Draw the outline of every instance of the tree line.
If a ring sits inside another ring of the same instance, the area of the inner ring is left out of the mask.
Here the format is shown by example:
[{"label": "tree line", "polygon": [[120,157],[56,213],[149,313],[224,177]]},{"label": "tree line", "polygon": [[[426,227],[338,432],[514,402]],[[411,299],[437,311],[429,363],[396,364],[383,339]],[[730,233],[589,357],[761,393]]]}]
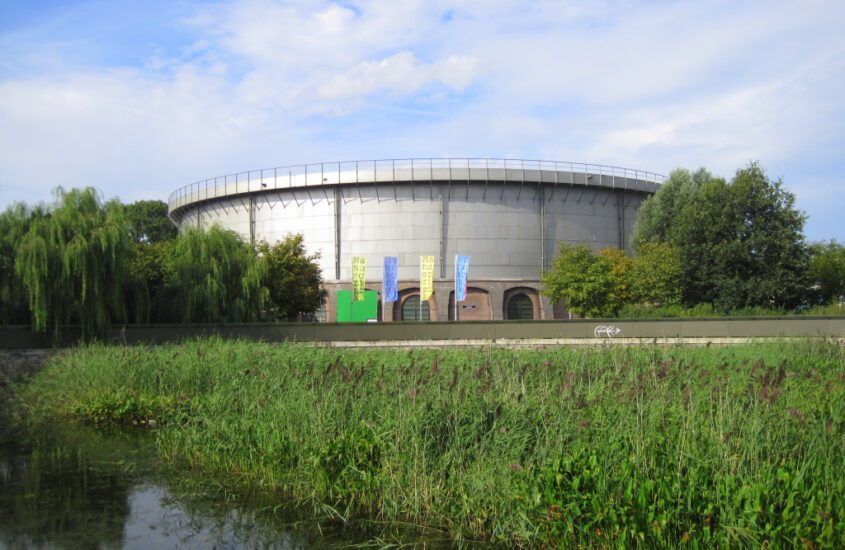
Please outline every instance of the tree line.
[{"label": "tree line", "polygon": [[787,313],[841,302],[845,293],[845,246],[833,241],[826,243],[807,243],[803,234],[805,216],[795,208],[795,195],[785,190],[781,180],[771,180],[759,164],[752,163],[738,171],[730,181],[714,176],[704,168],[694,172],[684,169],[675,169],[658,191],[643,202],[633,232],[634,256],[612,247],[594,253],[584,244],[561,244],[559,254],[544,276],[544,292],[554,301],[565,300],[573,313],[591,317],[633,316],[668,312],[716,314],[761,310]]},{"label": "tree line", "polygon": [[[318,310],[326,296],[316,255],[307,255],[301,235],[292,235],[279,242],[252,245],[233,232],[214,225],[208,229],[184,228],[180,234],[166,216],[167,207],[162,201],[141,201],[125,205],[115,199],[104,201],[94,188],[64,190],[59,187],[52,205],[15,203],[0,214],[0,325],[32,324],[35,329],[59,335],[63,325],[79,325],[86,340],[100,336],[114,323],[204,323],[289,319]],[[634,231],[634,255],[612,247],[593,253],[586,244],[561,244],[559,254],[543,278],[543,291],[554,301],[565,300],[573,314],[595,317],[680,313],[721,314],[758,308],[786,312],[840,302],[845,294],[845,247],[837,242],[807,243],[803,234],[804,215],[795,208],[795,196],[784,189],[781,180],[772,181],[758,164],[752,163],[727,181],[706,171],[674,170],[660,189],[643,203]]]},{"label": "tree line", "polygon": [[167,205],[160,201],[140,201],[125,205],[115,199],[104,201],[94,188],[64,190],[61,186],[54,191],[55,201],[52,205],[16,203],[0,214],[0,324],[31,324],[37,331],[51,331],[57,339],[64,325],[79,325],[84,339],[100,338],[114,323],[206,323],[288,319],[316,311],[326,296],[316,256],[307,254],[301,235],[290,235],[280,242],[251,245],[234,232],[215,225],[207,229],[185,228],[179,233],[167,217]]}]

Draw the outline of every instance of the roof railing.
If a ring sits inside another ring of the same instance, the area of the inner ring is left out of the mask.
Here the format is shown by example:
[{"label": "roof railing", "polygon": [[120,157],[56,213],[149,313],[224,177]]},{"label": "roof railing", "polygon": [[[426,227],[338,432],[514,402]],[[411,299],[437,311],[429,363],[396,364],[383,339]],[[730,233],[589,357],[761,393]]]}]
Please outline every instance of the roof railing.
[{"label": "roof railing", "polygon": [[[434,169],[448,169],[450,179],[454,170],[469,169],[496,169],[523,171],[523,180],[525,171],[580,173],[599,176],[600,181],[606,176],[611,178],[612,186],[616,187],[615,177],[638,181],[653,185],[654,190],[666,180],[665,176],[652,172],[609,165],[563,161],[487,158],[416,158],[343,161],[285,166],[238,172],[202,180],[183,186],[169,195],[168,204],[170,211],[187,204],[219,197],[256,191],[290,188],[297,181],[296,187],[304,186],[349,183],[389,182],[396,178],[396,170],[410,170],[412,182],[417,170],[428,170],[424,180],[429,182]],[[381,181],[378,176],[389,170],[390,176]]]}]

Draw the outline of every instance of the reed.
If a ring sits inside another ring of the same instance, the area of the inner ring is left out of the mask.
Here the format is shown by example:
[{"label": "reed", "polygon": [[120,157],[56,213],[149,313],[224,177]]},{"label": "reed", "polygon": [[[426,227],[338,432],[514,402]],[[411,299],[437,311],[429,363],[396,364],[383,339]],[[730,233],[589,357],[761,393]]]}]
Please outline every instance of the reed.
[{"label": "reed", "polygon": [[397,536],[403,524],[434,528],[455,542],[484,540],[514,546],[607,547],[780,547],[837,548],[845,546],[845,351],[836,343],[810,340],[717,347],[640,346],[562,347],[533,350],[339,350],[206,339],[161,348],[86,346],[55,356],[42,372],[19,389],[19,402],[34,420],[61,422],[155,423],[156,446],[163,462],[189,476],[201,476],[236,494],[258,492],[280,503],[290,501],[319,517],[381,525],[382,536]]}]

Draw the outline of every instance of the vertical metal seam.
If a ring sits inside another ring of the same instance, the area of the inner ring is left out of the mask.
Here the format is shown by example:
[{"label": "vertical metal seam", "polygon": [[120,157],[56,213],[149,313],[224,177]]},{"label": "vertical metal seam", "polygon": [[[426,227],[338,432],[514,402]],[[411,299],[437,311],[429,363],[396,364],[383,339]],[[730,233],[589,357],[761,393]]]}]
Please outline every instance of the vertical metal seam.
[{"label": "vertical metal seam", "polygon": [[625,224],[624,203],[623,205],[624,197],[624,191],[619,191],[617,195],[618,214],[617,219],[618,217],[619,235],[618,234],[619,242],[619,246],[620,250],[625,251]]},{"label": "vertical metal seam", "polygon": [[341,228],[340,224],[341,220],[340,191],[340,187],[339,186],[334,189],[334,205],[335,245],[335,277],[338,281],[341,277]]},{"label": "vertical metal seam", "polygon": [[545,195],[542,180],[539,184],[540,206],[540,242],[541,250],[540,257],[541,277],[546,268],[546,234],[545,211]]},{"label": "vertical metal seam", "polygon": [[441,280],[445,279],[445,265],[446,245],[444,237],[446,232],[444,230],[446,221],[446,217],[444,213],[444,206],[445,202],[442,193],[439,195],[440,209],[439,215],[440,221],[439,227],[440,253],[440,276]]},{"label": "vertical metal seam", "polygon": [[250,241],[250,244],[254,246],[255,244],[255,216],[254,209],[255,205],[254,196],[251,192],[248,196],[249,198],[248,204],[249,210]]}]

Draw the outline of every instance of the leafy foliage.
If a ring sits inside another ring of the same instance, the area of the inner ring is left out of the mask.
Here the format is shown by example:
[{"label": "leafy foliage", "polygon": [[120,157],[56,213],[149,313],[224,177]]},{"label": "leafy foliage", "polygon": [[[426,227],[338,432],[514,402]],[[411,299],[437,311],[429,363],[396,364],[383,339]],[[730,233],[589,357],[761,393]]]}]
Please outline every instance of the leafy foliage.
[{"label": "leafy foliage", "polygon": [[88,423],[99,424],[143,424],[156,419],[157,415],[168,408],[176,400],[158,396],[138,395],[133,392],[112,392],[98,395],[96,399],[75,404],[72,413],[72,417]]},{"label": "leafy foliage", "polygon": [[285,240],[272,245],[266,242],[260,243],[257,248],[266,271],[266,285],[269,291],[269,309],[276,319],[291,319],[302,313],[311,313],[320,308],[328,292],[324,289],[320,268],[317,262],[319,255],[306,255],[302,234],[285,237]]},{"label": "leafy foliage", "polygon": [[25,203],[17,203],[8,207],[0,216],[0,324],[24,324],[30,322],[30,315],[26,295],[26,288],[15,268],[15,260],[19,243],[27,233],[34,220],[46,217],[45,207],[39,205],[31,209]]},{"label": "leafy foliage", "polygon": [[17,272],[26,288],[35,330],[44,331],[51,327],[55,337],[59,338],[62,325],[79,323],[84,340],[102,336],[113,321],[122,321],[125,316],[123,289],[126,279],[126,261],[130,241],[128,228],[122,206],[115,200],[102,203],[94,188],[65,190],[60,187],[55,192],[57,201],[49,211],[49,216],[35,218],[19,243],[15,264]]},{"label": "leafy foliage", "polygon": [[685,206],[675,223],[675,243],[680,249],[685,280],[684,299],[689,304],[708,302],[719,310],[729,310],[752,306],[783,307],[791,308],[799,305],[805,297],[809,282],[807,276],[808,250],[803,238],[804,216],[794,208],[794,195],[784,190],[780,181],[771,182],[758,164],[752,164],[738,171],[729,185],[717,179],[704,184],[695,198]]},{"label": "leafy foliage", "polygon": [[671,305],[678,302],[680,294],[679,279],[681,275],[680,261],[677,250],[667,243],[642,244],[634,257],[627,256],[624,251],[610,247],[593,254],[586,245],[570,245],[563,242],[551,268],[543,276],[544,291],[553,301],[565,300],[569,309],[578,315],[591,317],[614,316],[627,304]]},{"label": "leafy foliage", "polygon": [[129,263],[130,280],[126,292],[126,297],[129,321],[137,323],[162,322],[172,321],[169,304],[165,303],[165,254],[170,242],[177,237],[178,231],[167,215],[167,204],[162,201],[146,200],[132,203],[124,206],[133,242],[130,250]]},{"label": "leafy foliage", "polygon": [[634,246],[638,247],[645,243],[662,242],[678,243],[674,232],[677,220],[686,206],[691,203],[698,194],[702,185],[709,182],[723,181],[712,176],[704,167],[693,173],[681,167],[672,171],[667,180],[656,193],[644,201],[641,206],[634,229],[633,240]]},{"label": "leafy foliage", "polygon": [[758,306],[773,308],[793,308],[805,301],[809,282],[807,275],[809,253],[802,234],[805,217],[794,208],[795,197],[784,189],[781,181],[771,181],[759,165],[754,163],[737,171],[730,183],[712,176],[703,169],[693,174],[683,170],[674,171],[665,185],[651,198],[645,201],[635,228],[635,242],[640,246],[646,243],[668,242],[678,248],[683,271],[682,296],[685,304],[711,303],[719,312]]},{"label": "leafy foliage", "polygon": [[[132,242],[130,250],[129,263],[129,284],[126,291],[126,297],[129,321],[136,323],[169,322],[173,320],[169,315],[170,307],[165,301],[166,295],[165,278],[166,274],[165,263],[168,249],[172,246],[173,241],[151,242]],[[178,293],[178,288],[172,290]]]},{"label": "leafy foliage", "polygon": [[612,301],[614,286],[610,276],[613,261],[606,256],[594,255],[586,245],[572,245],[561,242],[558,255],[554,260],[551,267],[543,276],[543,292],[554,301],[565,300],[570,311],[581,316],[599,317],[611,315],[615,305]]},{"label": "leafy foliage", "polygon": [[253,248],[232,231],[223,229],[215,225],[208,229],[186,228],[165,252],[165,301],[171,305],[174,318],[181,322],[235,322],[256,320],[267,299],[267,289],[262,285],[267,268],[258,259]]},{"label": "leafy foliage", "polygon": [[845,294],[845,246],[834,241],[827,243],[814,243],[811,247],[810,272],[810,279],[814,284],[814,303],[829,304],[842,301]]},{"label": "leafy foliage", "polygon": [[333,504],[342,503],[348,495],[372,492],[377,489],[380,478],[382,446],[379,435],[368,422],[362,421],[359,425],[329,441],[315,452],[312,461],[318,466],[320,475],[316,478],[324,484],[327,490],[336,495]]},{"label": "leafy foliage", "polygon": [[132,239],[137,242],[143,242],[152,244],[174,239],[177,235],[177,229],[167,216],[167,205],[164,201],[146,200],[132,203],[125,206],[127,220],[131,227],[130,231]]},{"label": "leafy foliage", "polygon": [[658,243],[643,243],[636,247],[636,255],[632,258],[629,273],[632,299],[628,303],[647,304],[655,306],[666,306],[679,303],[681,296],[683,271],[678,248],[668,243]]},{"label": "leafy foliage", "polygon": [[634,265],[633,259],[626,255],[625,251],[614,247],[608,247],[599,251],[598,255],[608,267],[607,276],[611,286],[610,296],[608,298],[608,305],[610,306],[614,315],[622,304],[632,302],[635,298],[635,286],[631,276]]},{"label": "leafy foliage", "polygon": [[758,306],[754,306],[728,311],[716,311],[711,304],[703,303],[690,307],[685,307],[681,304],[661,305],[629,304],[622,307],[619,311],[618,316],[626,319],[672,317],[676,318],[753,317],[822,316],[837,316],[845,314],[845,307],[837,304],[831,305],[818,305],[807,308],[792,309],[788,310],[781,308],[769,308]]},{"label": "leafy foliage", "polygon": [[124,207],[116,199],[103,203],[94,188],[67,190],[56,188],[56,203],[48,208],[15,204],[0,215],[0,324],[33,322],[34,328],[41,331],[51,328],[58,340],[63,325],[80,324],[85,339],[101,337],[113,322],[241,322],[259,319],[268,303],[275,318],[288,318],[317,310],[325,297],[316,255],[307,256],[301,234],[274,245],[261,243],[261,260],[253,247],[232,232],[216,227],[205,230],[187,227],[179,237],[166,215],[166,205],[160,201],[140,201]]}]

